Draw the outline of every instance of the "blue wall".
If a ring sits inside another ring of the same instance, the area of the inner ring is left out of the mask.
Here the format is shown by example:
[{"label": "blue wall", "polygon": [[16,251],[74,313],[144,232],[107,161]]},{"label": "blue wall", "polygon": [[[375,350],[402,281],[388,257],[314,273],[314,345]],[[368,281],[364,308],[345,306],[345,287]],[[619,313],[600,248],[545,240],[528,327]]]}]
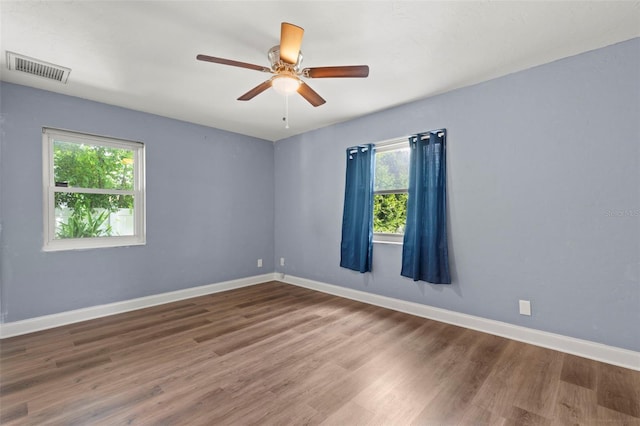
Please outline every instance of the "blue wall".
[{"label": "blue wall", "polygon": [[[292,275],[638,351],[640,345],[640,107],[640,38],[614,45],[431,98],[277,142],[275,150],[275,257],[286,257],[286,266],[275,269]],[[401,245],[374,245],[373,273],[361,274],[338,267],[345,170],[345,147],[357,144],[374,142],[442,127],[448,128],[448,175],[450,250],[453,284],[447,287],[414,282],[400,276]],[[532,300],[532,317],[518,315],[518,299]]]},{"label": "blue wall", "polygon": [[[273,258],[274,187],[273,183],[274,147],[271,142],[134,111],[20,86],[5,83],[0,85],[1,117],[0,183],[1,257],[2,311],[7,322],[270,272],[274,271]],[[147,220],[147,244],[143,246],[43,253],[42,196],[42,126],[53,127],[140,141],[146,144]],[[258,257],[264,260],[263,268],[256,267]]]}]

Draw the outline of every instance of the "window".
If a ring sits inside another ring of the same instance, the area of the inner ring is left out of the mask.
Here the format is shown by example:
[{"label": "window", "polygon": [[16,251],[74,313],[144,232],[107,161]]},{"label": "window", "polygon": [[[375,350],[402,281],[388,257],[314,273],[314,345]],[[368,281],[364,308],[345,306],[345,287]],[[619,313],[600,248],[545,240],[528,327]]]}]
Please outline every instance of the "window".
[{"label": "window", "polygon": [[374,234],[374,241],[381,242],[393,242],[402,243],[406,218],[408,193],[410,148],[407,138],[401,138],[376,144],[376,159],[375,170],[373,224]]},{"label": "window", "polygon": [[43,199],[44,221],[44,251],[136,245],[145,243],[144,145],[141,143],[47,128],[43,128]]}]

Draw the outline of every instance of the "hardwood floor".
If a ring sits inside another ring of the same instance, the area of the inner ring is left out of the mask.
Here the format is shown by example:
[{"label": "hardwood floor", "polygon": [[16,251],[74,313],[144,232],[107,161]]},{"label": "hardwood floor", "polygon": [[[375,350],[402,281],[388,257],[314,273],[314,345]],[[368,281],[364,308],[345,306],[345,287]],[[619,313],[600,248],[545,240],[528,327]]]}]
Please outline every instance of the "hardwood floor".
[{"label": "hardwood floor", "polygon": [[0,424],[92,424],[215,425],[219,424],[432,425],[640,425],[640,372],[621,368],[277,282],[272,282],[6,339],[0,342]]}]

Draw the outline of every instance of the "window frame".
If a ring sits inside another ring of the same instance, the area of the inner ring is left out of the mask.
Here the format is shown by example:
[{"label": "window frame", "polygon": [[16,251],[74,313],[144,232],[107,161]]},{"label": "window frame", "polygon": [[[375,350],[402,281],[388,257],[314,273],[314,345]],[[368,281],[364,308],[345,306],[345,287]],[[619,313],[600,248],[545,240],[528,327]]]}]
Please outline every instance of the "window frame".
[{"label": "window frame", "polygon": [[[409,148],[409,136],[405,137],[395,138],[376,143],[375,145],[376,149],[376,154],[407,148]],[[400,234],[376,232],[374,230],[373,235],[373,243],[397,244],[402,245],[404,238],[404,233]],[[408,186],[405,190],[384,190],[376,191],[374,188],[373,194],[374,198],[378,194],[387,194],[408,193]],[[375,189],[375,175],[374,177],[374,187]]]},{"label": "window frame", "polygon": [[[43,191],[43,234],[44,238],[43,251],[55,251],[130,246],[146,244],[146,226],[145,222],[146,214],[145,207],[146,203],[145,176],[145,145],[141,142],[121,139],[47,127],[42,127]],[[134,200],[134,233],[130,236],[113,236],[81,238],[55,239],[55,193],[76,193],[101,194],[132,195]],[[133,190],[68,187],[56,186],[54,176],[54,149],[53,145],[56,140],[79,144],[104,146],[111,148],[132,150],[134,157],[134,177]]]}]

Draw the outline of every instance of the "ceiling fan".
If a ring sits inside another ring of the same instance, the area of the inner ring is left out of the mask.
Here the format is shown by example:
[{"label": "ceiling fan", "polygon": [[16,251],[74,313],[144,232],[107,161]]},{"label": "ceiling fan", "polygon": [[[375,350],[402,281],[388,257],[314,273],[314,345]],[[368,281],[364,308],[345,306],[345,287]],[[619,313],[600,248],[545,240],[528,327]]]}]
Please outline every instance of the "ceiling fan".
[{"label": "ceiling fan", "polygon": [[303,56],[300,50],[304,29],[293,24],[282,22],[280,44],[271,48],[268,52],[268,58],[270,62],[270,67],[263,66],[221,58],[214,57],[201,54],[197,55],[198,60],[245,68],[272,74],[275,74],[269,79],[240,96],[237,100],[248,101],[272,86],[279,94],[289,94],[296,91],[304,98],[315,107],[322,105],[326,102],[322,97],[305,83],[301,78],[363,78],[368,76],[370,68],[366,65],[301,68]]}]

